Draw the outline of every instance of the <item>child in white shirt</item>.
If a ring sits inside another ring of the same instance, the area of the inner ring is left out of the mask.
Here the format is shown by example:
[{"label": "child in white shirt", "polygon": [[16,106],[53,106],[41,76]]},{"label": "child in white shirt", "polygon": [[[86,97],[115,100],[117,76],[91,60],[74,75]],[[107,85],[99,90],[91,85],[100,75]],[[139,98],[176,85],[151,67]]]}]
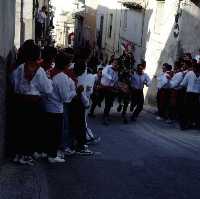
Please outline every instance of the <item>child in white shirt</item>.
[{"label": "child in white shirt", "polygon": [[140,64],[137,67],[137,71],[132,74],[131,79],[131,105],[133,110],[132,121],[135,121],[139,115],[142,110],[143,110],[144,100],[144,95],[143,93],[144,85],[149,86],[151,81],[150,80],[149,76],[145,73],[144,72],[144,66]]},{"label": "child in white shirt", "polygon": [[42,97],[46,95],[51,93],[53,89],[51,80],[48,79],[45,72],[37,63],[40,56],[40,48],[31,42],[27,44],[26,49],[23,53],[25,63],[20,65],[11,75],[11,80],[13,88],[15,94],[16,116],[15,121],[16,131],[18,134],[16,141],[17,144],[16,149],[17,154],[14,160],[22,164],[27,164],[32,165],[33,163],[32,155],[37,149],[41,147],[39,142],[40,136],[43,133],[41,127],[43,121],[41,117],[42,114],[41,109],[41,105]]},{"label": "child in white shirt", "polygon": [[198,127],[200,126],[199,119],[199,109],[200,103],[199,105],[200,86],[200,67],[198,64],[194,64],[193,66],[193,70],[192,71],[188,71],[180,85],[184,88],[186,89],[186,96],[184,102],[184,106],[186,109],[183,117],[181,122],[180,123],[181,129],[184,130],[190,127],[194,124]]},{"label": "child in white shirt", "polygon": [[71,60],[68,56],[63,53],[61,53],[56,56],[54,73],[52,76],[53,87],[53,91],[50,95],[49,94],[45,100],[46,115],[47,121],[46,125],[47,125],[48,138],[47,139],[47,147],[48,161],[51,163],[59,162],[61,163],[65,162],[64,158],[57,156],[57,152],[61,144],[63,129],[63,119],[64,107],[64,103],[69,102],[73,101],[72,100],[76,95],[76,89],[75,84],[71,78],[65,74],[65,70],[68,66],[71,61]]}]

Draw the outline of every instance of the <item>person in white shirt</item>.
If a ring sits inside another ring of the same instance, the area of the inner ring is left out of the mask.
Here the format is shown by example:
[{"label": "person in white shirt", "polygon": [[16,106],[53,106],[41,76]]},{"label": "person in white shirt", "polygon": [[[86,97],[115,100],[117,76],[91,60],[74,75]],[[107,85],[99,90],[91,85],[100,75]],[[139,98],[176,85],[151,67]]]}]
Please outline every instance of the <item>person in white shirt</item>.
[{"label": "person in white shirt", "polygon": [[103,123],[104,125],[108,125],[109,123],[109,114],[115,98],[116,94],[116,89],[118,81],[118,59],[113,59],[112,64],[113,65],[108,65],[103,69],[102,73],[101,84],[103,92],[104,92],[105,104],[103,119]]},{"label": "person in white shirt", "polygon": [[68,56],[63,53],[59,53],[56,57],[55,62],[54,74],[52,76],[53,88],[53,92],[47,96],[45,100],[45,104],[47,123],[47,130],[48,134],[47,143],[48,148],[47,152],[48,156],[48,160],[50,163],[54,163],[58,162],[62,163],[66,161],[61,157],[57,156],[57,152],[61,144],[63,129],[63,119],[64,107],[64,103],[71,102],[72,100],[76,95],[76,89],[75,85],[73,81],[70,77],[65,74],[65,70],[68,66],[71,61],[71,60]]},{"label": "person in white shirt", "polygon": [[86,122],[86,136],[87,144],[95,144],[99,142],[100,141],[100,137],[96,136],[95,135],[92,130],[88,126],[88,122],[87,122],[90,105],[91,97],[92,93],[93,95],[95,80],[96,82],[96,75],[92,74],[90,69],[86,68],[85,72],[81,75],[78,78],[78,85],[83,85],[86,93],[86,97],[89,99],[89,107],[86,108],[85,120]]},{"label": "person in white shirt", "polygon": [[94,113],[95,109],[97,106],[98,104],[100,107],[104,97],[102,92],[101,85],[101,80],[103,67],[101,66],[100,65],[97,69],[97,75],[96,73],[95,78],[94,91],[91,98],[92,99],[92,103],[89,115],[87,116],[95,118],[93,117],[95,117]]},{"label": "person in white shirt", "polygon": [[179,120],[181,118],[181,114],[183,107],[183,101],[185,94],[184,90],[180,85],[183,79],[184,79],[185,74],[184,70],[186,70],[182,67],[181,62],[177,61],[179,62],[175,62],[174,69],[174,73],[173,77],[170,80],[170,87],[171,91],[170,96],[170,109],[171,119]]},{"label": "person in white shirt", "polygon": [[157,78],[157,89],[158,89],[157,94],[157,98],[158,116],[155,118],[158,120],[164,119],[168,119],[169,113],[170,89],[170,80],[172,76],[172,66],[167,63],[164,63],[163,66],[163,71]]},{"label": "person in white shirt", "polygon": [[82,155],[91,155],[94,153],[91,151],[85,146],[87,142],[87,137],[86,133],[87,133],[86,112],[90,105],[89,100],[91,89],[87,81],[86,65],[84,60],[77,60],[75,61],[74,70],[74,74],[76,75],[77,79],[77,96],[73,99],[71,105],[70,103],[69,122],[71,130],[73,133],[76,144],[74,148],[77,154]]},{"label": "person in white shirt", "polygon": [[132,74],[131,77],[131,99],[132,97],[131,101],[131,105],[133,108],[134,109],[133,114],[131,118],[132,121],[136,121],[140,113],[143,109],[144,101],[144,96],[143,91],[144,85],[149,86],[151,81],[150,80],[149,76],[145,73],[144,72],[144,66],[141,64],[140,63],[137,67],[137,71]]},{"label": "person in white shirt", "polygon": [[46,7],[47,6],[43,6],[38,12],[36,16],[36,41],[38,41],[42,39],[44,37],[44,33],[46,21],[47,16],[46,11],[47,10]]},{"label": "person in white shirt", "polygon": [[31,42],[32,43],[27,44],[26,49],[23,56],[26,63],[19,65],[16,70],[12,73],[11,78],[12,86],[15,94],[16,116],[15,121],[16,129],[15,129],[18,134],[16,142],[17,145],[16,150],[17,154],[14,161],[22,164],[26,164],[33,165],[34,163],[32,157],[33,153],[39,148],[41,148],[39,140],[42,133],[41,124],[43,122],[41,116],[41,105],[42,97],[46,95],[51,93],[53,89],[51,80],[48,79],[44,70],[39,66],[38,67],[37,61],[40,57],[40,50],[38,46]]},{"label": "person in white shirt", "polygon": [[199,103],[200,85],[200,67],[198,64],[194,64],[193,62],[193,69],[192,71],[188,71],[180,85],[181,86],[186,89],[186,94],[184,106],[186,108],[185,113],[180,124],[181,129],[184,130],[190,127],[194,124],[199,127],[199,108],[200,104]]},{"label": "person in white shirt", "polygon": [[195,57],[194,59],[198,62],[196,63],[200,63],[200,50],[199,48],[198,53]]}]

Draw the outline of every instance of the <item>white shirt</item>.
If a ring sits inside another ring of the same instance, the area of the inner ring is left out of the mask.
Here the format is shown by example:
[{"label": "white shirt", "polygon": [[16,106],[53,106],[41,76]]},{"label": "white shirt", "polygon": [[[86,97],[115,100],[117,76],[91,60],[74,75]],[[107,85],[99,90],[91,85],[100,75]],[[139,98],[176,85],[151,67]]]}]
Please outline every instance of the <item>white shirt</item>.
[{"label": "white shirt", "polygon": [[47,16],[46,15],[42,10],[39,10],[38,14],[37,15],[37,21],[42,24],[45,24]]},{"label": "white shirt", "polygon": [[11,80],[14,90],[17,94],[27,95],[31,95],[40,96],[45,95],[51,93],[53,89],[52,85],[52,81],[48,79],[46,73],[43,68],[40,67],[37,71],[35,75],[31,81],[26,80],[24,77],[24,64],[22,64],[13,72],[11,76]]},{"label": "white shirt", "polygon": [[181,81],[181,86],[186,88],[188,90],[186,90],[187,92],[200,93],[200,77],[197,77],[195,73],[193,71],[189,71],[185,76],[182,82]]},{"label": "white shirt", "polygon": [[172,88],[176,90],[180,90],[182,87],[180,85],[182,81],[184,78],[184,73],[183,72],[179,72],[177,73],[176,73],[170,81],[170,88]]},{"label": "white shirt", "polygon": [[195,56],[195,58],[197,61],[197,63],[200,63],[200,54],[199,54]]},{"label": "white shirt", "polygon": [[44,101],[46,112],[55,113],[62,113],[64,112],[63,108],[63,104],[66,103],[70,103],[75,96],[76,94],[76,89],[74,81],[65,74],[66,73],[60,72],[62,73],[59,73],[52,78],[53,84],[53,92],[47,96],[44,100]]},{"label": "white shirt", "polygon": [[170,88],[170,83],[169,85],[170,82],[168,78],[167,79],[167,74],[165,73],[160,74],[157,78],[157,87],[158,89],[165,88]]},{"label": "white shirt", "polygon": [[137,74],[139,73],[134,73],[131,77],[131,87],[135,89],[138,89],[143,90],[145,84],[147,87],[149,86],[151,81],[150,80],[149,76],[145,73],[144,73],[141,75]]},{"label": "white shirt", "polygon": [[89,104],[90,97],[93,92],[93,89],[95,81],[95,76],[91,74],[87,74],[87,71],[85,71],[82,75],[77,78],[78,80],[78,86],[82,85],[84,88],[84,92],[82,94],[82,101],[86,107],[89,107],[90,103]]},{"label": "white shirt", "polygon": [[101,84],[104,86],[109,86],[113,87],[118,81],[118,72],[114,71],[112,67],[113,66],[108,65],[103,69],[102,73]]}]

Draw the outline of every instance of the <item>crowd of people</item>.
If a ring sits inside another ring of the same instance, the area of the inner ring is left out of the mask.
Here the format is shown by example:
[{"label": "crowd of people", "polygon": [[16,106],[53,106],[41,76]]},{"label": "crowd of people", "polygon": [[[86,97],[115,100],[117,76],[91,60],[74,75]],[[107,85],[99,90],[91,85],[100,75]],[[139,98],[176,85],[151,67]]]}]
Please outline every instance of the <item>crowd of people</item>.
[{"label": "crowd of people", "polygon": [[[109,125],[110,121],[110,112],[115,103],[115,99],[118,102],[117,111],[121,113],[123,120],[125,124],[129,122],[127,115],[129,104],[132,114],[131,121],[136,121],[141,111],[143,110],[144,100],[143,87],[151,85],[150,77],[145,73],[146,63],[143,59],[134,69],[134,60],[130,54],[123,54],[120,58],[111,57],[109,64],[101,64],[92,68],[87,65],[89,58],[91,58],[90,53],[87,49],[81,49],[75,50],[70,48],[64,49],[57,49],[53,47],[46,47],[42,50],[35,44],[33,40],[27,40],[18,51],[16,61],[13,67],[7,71],[9,71],[8,79],[9,83],[8,107],[9,123],[9,138],[14,162],[22,164],[34,165],[35,160],[45,158],[51,163],[65,163],[65,155],[71,155],[75,154],[84,155],[91,155],[94,153],[87,147],[91,144],[95,144],[100,141],[100,137],[94,135],[93,131],[88,126],[87,117],[95,117],[95,108],[104,102],[103,125]],[[176,120],[180,123],[181,129],[186,129],[192,126],[199,127],[199,103],[200,79],[199,60],[192,59],[191,54],[187,54],[174,64],[174,68],[167,63],[163,64],[163,73],[156,77],[158,85],[158,92],[157,96],[158,108],[158,120],[165,120],[169,122]]]},{"label": "crowd of people", "polygon": [[193,58],[190,53],[186,53],[185,55],[175,62],[174,67],[173,67],[167,63],[163,64],[163,72],[157,77],[157,85],[158,91],[157,95],[158,115],[157,120],[164,120],[168,123],[173,123],[171,122],[177,121],[180,125],[180,129],[184,130],[192,128],[199,128],[200,126],[200,82],[200,60],[198,55]]},{"label": "crowd of people", "polygon": [[14,155],[14,162],[25,164],[33,165],[36,159],[47,158],[50,163],[61,162],[65,162],[64,155],[70,155],[74,154],[85,155],[90,155],[94,153],[89,149],[87,144],[96,143],[101,139],[95,136],[87,124],[87,110],[90,104],[89,102],[96,76],[88,73],[86,65],[87,53],[83,50],[74,54],[73,49],[65,49],[58,51],[53,47],[46,47],[42,50],[35,44],[33,40],[27,40],[18,51],[16,63],[9,71],[9,88],[8,105],[9,109],[8,113],[9,117],[9,143],[12,149],[12,155]]},{"label": "crowd of people", "polygon": [[[157,83],[157,106],[158,110],[156,119],[164,121],[169,124],[176,122],[178,122],[181,130],[195,128],[200,129],[200,55],[200,51],[194,58],[190,53],[185,53],[173,66],[165,62],[162,67],[162,73],[154,77]],[[130,105],[130,112],[133,112],[131,119],[132,121],[136,121],[140,113],[143,109],[144,99],[143,89],[145,85],[150,86],[152,82],[149,77],[144,71],[146,67],[146,63],[143,59],[139,65],[134,69],[128,60],[121,57],[115,61],[110,65],[108,65],[102,69],[101,80],[95,90],[92,99],[92,104],[89,116],[94,117],[95,106],[100,105],[104,98],[105,99],[104,120],[104,124],[109,124],[109,115],[110,109],[114,104],[114,100],[117,99],[119,104],[117,108],[117,111],[122,113],[122,117],[125,124],[129,122],[126,116],[128,106]],[[132,57],[128,55],[124,55],[127,57]]]}]

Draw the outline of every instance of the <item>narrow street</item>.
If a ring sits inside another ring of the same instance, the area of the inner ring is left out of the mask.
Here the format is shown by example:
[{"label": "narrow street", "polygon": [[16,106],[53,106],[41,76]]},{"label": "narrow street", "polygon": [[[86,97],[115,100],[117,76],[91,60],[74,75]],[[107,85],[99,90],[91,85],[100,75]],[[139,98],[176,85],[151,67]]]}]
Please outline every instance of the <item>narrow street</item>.
[{"label": "narrow street", "polygon": [[[0,199],[200,199],[200,24],[200,1],[193,0],[35,0],[0,0]],[[131,121],[126,121],[127,106],[133,113],[127,117]],[[110,109],[115,105],[115,99],[118,104],[110,113]],[[93,110],[98,106],[95,119]],[[101,140],[98,144],[94,143],[100,136]],[[173,123],[176,119],[181,125]],[[72,156],[65,156],[68,152]],[[88,131],[87,126],[93,130]],[[86,147],[89,142],[93,144]],[[104,101],[104,107],[100,106]],[[117,111],[122,113],[123,117]]]},{"label": "narrow street", "polygon": [[142,199],[198,199],[200,192],[199,188],[200,184],[200,135],[198,131],[193,130],[181,132],[176,125],[171,125],[155,120],[155,116],[145,110],[137,122],[126,125],[120,123],[120,118],[117,114],[113,119],[112,123],[109,127],[102,126],[99,114],[97,118],[90,120],[90,125],[97,135],[101,136],[102,140],[100,144],[91,148],[96,152],[94,156],[87,157],[75,156],[67,158],[67,164],[55,164],[39,163],[34,167],[18,166],[8,162],[2,167],[0,174],[0,199],[16,199],[20,198],[40,199],[84,199]]}]

